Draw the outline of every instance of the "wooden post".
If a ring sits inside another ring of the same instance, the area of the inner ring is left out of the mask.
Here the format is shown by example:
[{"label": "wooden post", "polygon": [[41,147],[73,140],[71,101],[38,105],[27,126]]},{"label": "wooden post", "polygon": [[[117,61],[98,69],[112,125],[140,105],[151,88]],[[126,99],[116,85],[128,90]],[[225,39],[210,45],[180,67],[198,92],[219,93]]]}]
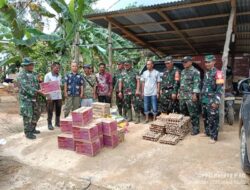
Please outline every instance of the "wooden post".
[{"label": "wooden post", "polygon": [[[223,62],[222,70],[224,75],[224,79],[226,82],[226,71],[228,63],[229,53],[229,48],[231,40],[231,36],[233,31],[233,25],[235,17],[236,12],[236,8],[232,6],[229,20],[228,25],[224,47],[222,58],[222,64]],[[223,91],[224,91],[222,96],[222,100],[220,106],[220,129],[223,129],[224,121],[225,112],[224,107],[225,88],[225,86],[224,85]]]},{"label": "wooden post", "polygon": [[112,23],[110,22],[108,22],[108,36],[109,34],[108,39],[108,48],[109,62],[109,67],[111,73],[112,67],[112,38],[111,34],[112,30]]}]

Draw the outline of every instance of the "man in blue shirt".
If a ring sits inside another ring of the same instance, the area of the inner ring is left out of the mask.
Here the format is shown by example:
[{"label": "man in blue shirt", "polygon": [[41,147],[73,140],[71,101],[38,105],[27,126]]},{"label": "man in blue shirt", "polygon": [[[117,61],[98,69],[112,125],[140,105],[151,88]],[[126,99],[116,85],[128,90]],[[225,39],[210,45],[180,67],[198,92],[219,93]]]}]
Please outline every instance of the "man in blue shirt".
[{"label": "man in blue shirt", "polygon": [[77,63],[73,61],[71,64],[71,73],[67,74],[65,77],[64,91],[64,95],[66,100],[64,110],[64,115],[66,118],[69,114],[71,110],[72,111],[79,108],[81,105],[81,98],[83,98],[84,79],[83,78],[78,72],[78,65]]}]

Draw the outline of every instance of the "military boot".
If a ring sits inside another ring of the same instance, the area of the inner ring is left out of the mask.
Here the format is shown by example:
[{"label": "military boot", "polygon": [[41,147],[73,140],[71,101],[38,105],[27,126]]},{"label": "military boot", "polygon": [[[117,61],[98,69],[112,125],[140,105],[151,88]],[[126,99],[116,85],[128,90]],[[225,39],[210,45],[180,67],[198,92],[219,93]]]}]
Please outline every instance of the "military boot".
[{"label": "military boot", "polygon": [[36,129],[37,124],[32,124],[33,129],[32,133],[35,134],[40,134],[40,132],[41,131],[37,130]]},{"label": "military boot", "polygon": [[135,112],[135,124],[139,124],[140,122],[140,113]]},{"label": "military boot", "polygon": [[28,132],[25,134],[26,138],[31,139],[31,140],[36,139],[36,137],[32,132]]},{"label": "military boot", "polygon": [[132,121],[132,110],[130,108],[127,113],[128,113],[127,121],[130,122]]}]

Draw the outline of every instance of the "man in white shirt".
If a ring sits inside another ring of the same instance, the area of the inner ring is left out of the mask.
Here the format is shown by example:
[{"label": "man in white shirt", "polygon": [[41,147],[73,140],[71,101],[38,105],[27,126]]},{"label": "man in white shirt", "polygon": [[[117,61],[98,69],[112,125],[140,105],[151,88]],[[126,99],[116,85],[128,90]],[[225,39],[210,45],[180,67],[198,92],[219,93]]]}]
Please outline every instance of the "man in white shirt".
[{"label": "man in white shirt", "polygon": [[[51,93],[47,95],[47,109],[48,119],[47,117],[48,124],[48,128],[49,130],[53,130],[54,128],[52,124],[52,120],[54,107],[55,107],[55,112],[56,116],[55,121],[55,126],[58,127],[60,126],[60,119],[62,103],[62,97],[61,90],[59,91],[51,92]],[[50,72],[45,75],[44,82],[55,81],[59,81],[59,82],[61,86],[61,76],[59,75],[60,67],[60,63],[56,62],[54,62],[51,66],[51,72]]]},{"label": "man in white shirt", "polygon": [[161,83],[160,73],[152,67],[154,67],[154,64],[152,60],[148,60],[146,66],[147,66],[147,70],[143,72],[143,73],[141,77],[142,85],[142,95],[144,98],[144,112],[146,117],[145,119],[145,123],[148,123],[148,117],[150,110],[150,103],[153,110],[154,120],[156,119],[156,116],[158,112],[158,109],[157,100],[159,96],[160,90],[160,81]]}]

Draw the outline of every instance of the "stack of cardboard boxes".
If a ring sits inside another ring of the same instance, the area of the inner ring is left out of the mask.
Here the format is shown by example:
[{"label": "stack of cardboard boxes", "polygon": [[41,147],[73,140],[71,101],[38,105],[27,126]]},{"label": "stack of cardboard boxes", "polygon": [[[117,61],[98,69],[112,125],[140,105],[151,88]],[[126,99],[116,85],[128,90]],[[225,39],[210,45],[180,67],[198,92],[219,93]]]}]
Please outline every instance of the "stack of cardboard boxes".
[{"label": "stack of cardboard boxes", "polygon": [[[58,135],[58,147],[62,149],[72,150],[77,152],[77,153],[89,156],[95,156],[100,152],[101,148],[106,147],[115,148],[118,144],[124,140],[124,134],[126,133],[121,130],[120,129],[118,134],[117,124],[116,120],[111,119],[107,118],[104,118],[104,115],[108,114],[107,108],[110,104],[100,103],[94,103],[93,107],[95,107],[95,110],[91,107],[82,107],[72,112],[71,116],[60,120],[60,127],[63,134]],[[94,106],[97,105],[98,109]]]}]

